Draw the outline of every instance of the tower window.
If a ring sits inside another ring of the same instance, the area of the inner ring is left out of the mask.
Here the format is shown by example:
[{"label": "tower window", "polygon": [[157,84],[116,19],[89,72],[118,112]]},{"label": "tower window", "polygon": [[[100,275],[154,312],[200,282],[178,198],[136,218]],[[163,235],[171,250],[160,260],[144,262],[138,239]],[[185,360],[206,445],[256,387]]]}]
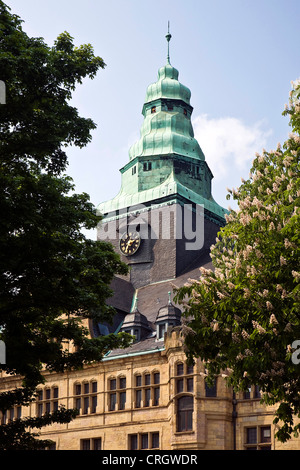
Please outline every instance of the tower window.
[{"label": "tower window", "polygon": [[143,171],[150,171],[152,168],[152,162],[144,162],[143,165]]},{"label": "tower window", "polygon": [[183,396],[177,400],[177,431],[181,432],[186,431],[192,430],[193,425],[192,420],[193,422],[193,397],[189,396]]},{"label": "tower window", "polygon": [[184,115],[187,116],[187,109],[184,109]]},{"label": "tower window", "polygon": [[157,113],[156,112],[156,106],[152,106],[154,107],[151,107],[151,114]]},{"label": "tower window", "polygon": [[132,169],[132,175],[136,174],[136,166],[133,166]]}]

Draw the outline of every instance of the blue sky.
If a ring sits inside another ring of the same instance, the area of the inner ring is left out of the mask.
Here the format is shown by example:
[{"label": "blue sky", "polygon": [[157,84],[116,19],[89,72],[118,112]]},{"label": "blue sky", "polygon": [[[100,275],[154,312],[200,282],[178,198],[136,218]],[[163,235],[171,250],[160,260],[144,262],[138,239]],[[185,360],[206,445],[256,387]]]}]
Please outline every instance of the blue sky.
[{"label": "blue sky", "polygon": [[43,37],[50,47],[61,32],[68,31],[74,38],[74,44],[92,43],[96,55],[101,56],[107,65],[94,80],[86,80],[76,90],[72,102],[82,116],[92,118],[98,127],[93,133],[93,141],[83,149],[70,148],[68,173],[74,180],[77,192],[88,192],[94,205],[114,197],[119,191],[121,179],[119,170],[128,160],[128,148],[138,139],[143,117],[141,113],[147,86],[156,81],[158,69],[166,63],[167,47],[165,37],[169,20],[172,37],[170,45],[171,64],[179,70],[179,80],[191,90],[191,103],[194,109],[193,118],[194,131],[213,174],[213,196],[218,203],[227,208],[226,189],[239,186],[242,177],[247,178],[255,153],[276,148],[278,142],[284,143],[290,131],[287,118],[281,115],[291,89],[291,81],[300,78],[300,0],[290,0],[84,0],[3,0],[10,8],[24,20],[23,29],[31,36]]}]

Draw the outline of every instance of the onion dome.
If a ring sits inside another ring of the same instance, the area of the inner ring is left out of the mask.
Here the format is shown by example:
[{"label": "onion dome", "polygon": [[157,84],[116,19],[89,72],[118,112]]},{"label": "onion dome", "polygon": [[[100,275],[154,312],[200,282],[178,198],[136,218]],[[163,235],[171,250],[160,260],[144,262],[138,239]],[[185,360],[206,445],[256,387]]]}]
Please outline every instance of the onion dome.
[{"label": "onion dome", "polygon": [[194,137],[194,133],[191,121],[191,116],[194,108],[190,105],[191,91],[178,81],[179,71],[170,64],[169,51],[169,42],[172,36],[168,33],[166,37],[168,41],[168,51],[167,64],[159,69],[157,81],[148,86],[142,112],[144,119],[140,133],[140,139],[129,149],[129,159],[131,160],[137,157],[148,157],[166,155],[181,155],[195,159],[204,161],[205,158],[197,140]]},{"label": "onion dome", "polygon": [[167,64],[160,68],[158,72],[158,78],[157,82],[150,84],[147,89],[145,101],[145,104],[150,103],[158,99],[165,99],[180,100],[184,103],[190,105],[191,91],[185,86],[181,84],[178,80],[179,73],[178,70],[169,64]]},{"label": "onion dome", "polygon": [[146,103],[153,101],[159,98],[167,98],[181,100],[187,104],[190,104],[191,93],[189,89],[178,81],[179,71],[171,65],[170,62],[169,44],[172,37],[169,31],[169,22],[168,24],[168,33],[166,37],[168,45],[167,64],[159,69],[158,74],[158,80],[156,83],[149,85],[147,90],[145,102]]}]

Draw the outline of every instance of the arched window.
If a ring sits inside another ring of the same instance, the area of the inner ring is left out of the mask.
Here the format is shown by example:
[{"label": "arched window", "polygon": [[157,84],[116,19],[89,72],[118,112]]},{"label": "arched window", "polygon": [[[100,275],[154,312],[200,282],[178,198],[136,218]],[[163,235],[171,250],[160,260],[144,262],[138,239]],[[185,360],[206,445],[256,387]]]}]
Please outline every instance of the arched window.
[{"label": "arched window", "polygon": [[192,430],[193,426],[192,424],[193,422],[193,397],[191,396],[181,396],[177,401],[177,431],[179,432]]},{"label": "arched window", "polygon": [[119,383],[119,387],[120,391],[118,392],[119,398],[119,410],[123,410],[125,409],[126,397],[126,377],[122,377],[119,377],[118,381]]},{"label": "arched window", "polygon": [[124,410],[126,402],[126,376],[120,376],[116,378],[111,376],[108,381],[108,388],[109,392],[108,401],[108,407],[109,411]]},{"label": "arched window", "polygon": [[152,371],[144,371],[143,374],[135,374],[135,408],[154,406],[158,406],[160,398],[160,373],[156,370]]},{"label": "arched window", "polygon": [[97,403],[97,381],[93,379],[89,381],[85,381],[81,383],[78,382],[74,383],[74,407],[78,410],[80,414],[96,413]]},{"label": "arched window", "polygon": [[39,389],[38,391],[37,406],[37,416],[41,416],[45,413],[50,413],[54,412],[58,410],[58,400],[59,390],[57,386],[53,385],[51,388],[47,387],[43,389]]}]

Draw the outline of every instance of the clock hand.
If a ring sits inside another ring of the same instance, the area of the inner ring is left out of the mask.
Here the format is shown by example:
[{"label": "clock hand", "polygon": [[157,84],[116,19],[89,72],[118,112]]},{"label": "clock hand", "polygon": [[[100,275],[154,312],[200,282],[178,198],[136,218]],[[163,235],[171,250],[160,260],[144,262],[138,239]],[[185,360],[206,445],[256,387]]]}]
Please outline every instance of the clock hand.
[{"label": "clock hand", "polygon": [[126,254],[128,251],[128,250],[135,241],[136,240],[128,240],[125,252]]}]

